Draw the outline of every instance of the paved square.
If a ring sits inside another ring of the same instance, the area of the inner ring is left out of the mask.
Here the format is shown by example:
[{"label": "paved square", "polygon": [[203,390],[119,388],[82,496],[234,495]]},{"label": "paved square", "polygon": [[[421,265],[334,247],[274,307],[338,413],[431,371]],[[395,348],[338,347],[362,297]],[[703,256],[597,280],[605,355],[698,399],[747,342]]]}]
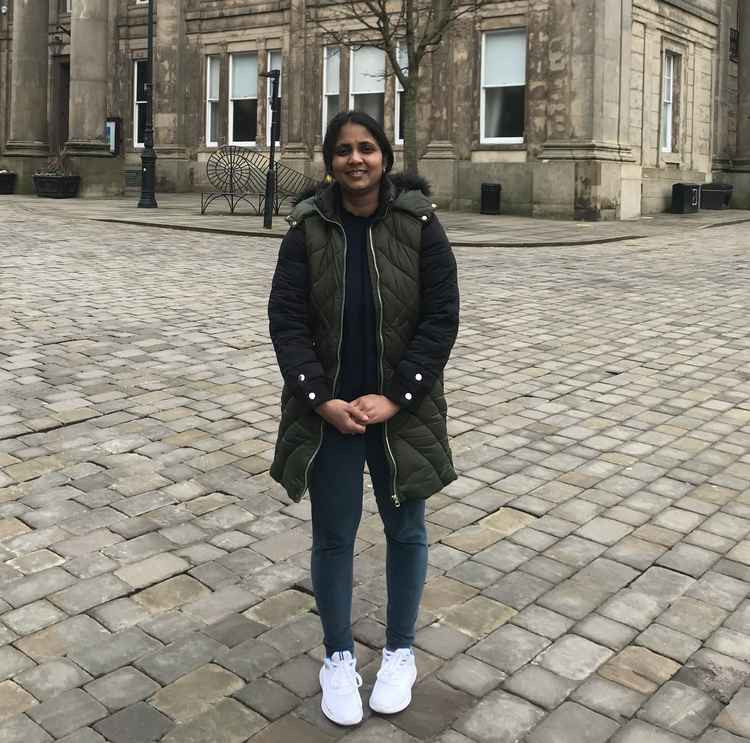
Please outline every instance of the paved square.
[{"label": "paved square", "polygon": [[[419,679],[411,709],[386,721],[370,718],[352,740],[463,742],[750,741],[750,343],[748,313],[750,262],[745,224],[706,229],[674,220],[648,237],[598,245],[456,249],[462,293],[462,325],[446,378],[453,452],[461,478],[427,503],[432,545],[427,588],[417,636]],[[267,332],[266,303],[279,240],[92,222],[77,212],[25,200],[0,202],[0,675],[0,741],[201,741],[278,743],[332,741],[344,734],[321,718],[316,675],[322,648],[308,573],[310,542],[309,504],[292,505],[268,475],[279,412],[280,378]],[[385,619],[383,536],[370,489],[356,551],[354,616],[365,699],[371,690]]]}]

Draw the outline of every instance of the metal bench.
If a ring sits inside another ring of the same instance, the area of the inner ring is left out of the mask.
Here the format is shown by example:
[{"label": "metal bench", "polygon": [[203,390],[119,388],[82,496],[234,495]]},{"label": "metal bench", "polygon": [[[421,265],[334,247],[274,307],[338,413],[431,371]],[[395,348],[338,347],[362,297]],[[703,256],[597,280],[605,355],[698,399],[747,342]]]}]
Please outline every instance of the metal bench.
[{"label": "metal bench", "polygon": [[[211,192],[201,192],[201,214],[205,214],[208,207],[218,199],[224,199],[229,206],[230,213],[234,214],[237,207],[244,202],[254,213],[259,215],[263,213],[265,203],[266,177],[270,160],[263,154],[253,150],[236,146],[224,146],[212,153],[207,162],[207,178],[215,190]],[[315,188],[316,181],[280,163],[275,163],[275,188],[273,208],[276,216],[284,202],[292,200],[308,189]]]}]

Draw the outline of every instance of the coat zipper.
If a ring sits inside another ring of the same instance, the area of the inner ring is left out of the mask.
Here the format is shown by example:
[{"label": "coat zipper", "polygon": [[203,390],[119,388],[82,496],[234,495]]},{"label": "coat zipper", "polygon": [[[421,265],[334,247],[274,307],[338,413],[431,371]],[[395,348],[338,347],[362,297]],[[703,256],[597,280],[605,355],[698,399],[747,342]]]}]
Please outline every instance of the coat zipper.
[{"label": "coat zipper", "polygon": [[[379,393],[383,395],[383,385],[384,381],[383,362],[384,341],[382,332],[383,320],[383,303],[380,288],[380,275],[372,237],[372,227],[368,227],[369,245],[376,273],[376,280],[377,294],[380,307],[378,322],[379,348]],[[397,509],[401,504],[397,494],[397,466],[395,458],[392,452],[388,436],[388,420],[383,423],[383,434],[387,452],[391,461],[393,474],[392,493],[391,497]]]},{"label": "coat zipper", "polygon": [[[340,228],[344,239],[344,264],[341,307],[340,316],[339,339],[337,351],[337,366],[333,383],[333,393],[335,396],[341,365],[341,350],[343,338],[343,330],[346,286],[346,260],[348,249],[348,245],[345,231],[342,225],[334,220],[328,219],[316,206],[316,210],[323,220],[335,225]],[[308,491],[308,483],[309,471],[323,443],[324,421],[321,417],[320,427],[319,442],[306,467],[304,477],[304,486],[301,498]]]}]

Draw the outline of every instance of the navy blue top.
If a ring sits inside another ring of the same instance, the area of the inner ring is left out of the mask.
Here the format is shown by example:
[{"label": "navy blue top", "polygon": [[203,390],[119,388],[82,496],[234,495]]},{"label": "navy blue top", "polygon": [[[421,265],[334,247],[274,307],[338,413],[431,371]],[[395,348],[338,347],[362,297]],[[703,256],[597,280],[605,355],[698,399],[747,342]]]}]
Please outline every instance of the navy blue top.
[{"label": "navy blue top", "polygon": [[356,217],[342,208],[341,215],[347,243],[345,300],[340,374],[336,396],[349,402],[364,394],[378,393],[378,368],[376,314],[368,261],[369,241],[369,229],[376,217]]}]

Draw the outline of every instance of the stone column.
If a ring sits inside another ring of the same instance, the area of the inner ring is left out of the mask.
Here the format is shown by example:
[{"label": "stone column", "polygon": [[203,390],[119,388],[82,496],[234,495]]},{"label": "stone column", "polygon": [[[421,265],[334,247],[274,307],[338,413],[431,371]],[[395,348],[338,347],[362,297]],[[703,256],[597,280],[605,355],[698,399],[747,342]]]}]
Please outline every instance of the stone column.
[{"label": "stone column", "polygon": [[632,37],[632,0],[580,0],[573,5],[567,0],[551,0],[548,31],[549,41],[548,120],[547,137],[540,154],[545,172],[538,171],[540,181],[559,215],[571,216],[565,204],[572,202],[572,216],[582,219],[606,219],[634,216],[640,213],[640,172],[633,159],[628,142],[629,136],[630,80]]},{"label": "stone column", "polygon": [[737,134],[737,149],[734,165],[745,170],[750,170],[750,8],[746,2],[740,4],[739,44],[738,91]]},{"label": "stone column", "polygon": [[108,65],[108,0],[73,0],[71,13],[70,100],[69,138],[65,148],[67,154],[81,156],[110,156],[104,132],[106,118],[109,70]]},{"label": "stone column", "polygon": [[[185,97],[186,81],[191,74],[201,79],[198,88],[205,97],[205,71],[201,65],[195,64],[190,68],[187,60],[197,62],[201,59],[197,53],[189,54],[184,26],[184,0],[159,0],[156,4],[156,15],[154,45],[154,145],[158,157],[157,166],[157,185],[159,190],[170,191],[190,190],[189,171],[185,143]],[[200,109],[201,103],[195,102]]]},{"label": "stone column", "polygon": [[154,137],[155,145],[160,155],[169,150],[173,150],[180,140],[181,119],[180,102],[184,96],[178,96],[178,80],[180,75],[181,49],[180,27],[182,0],[158,0],[154,46]]},{"label": "stone column", "polygon": [[306,80],[305,76],[307,36],[305,13],[306,7],[306,0],[289,0],[289,50],[288,59],[284,60],[285,70],[283,74],[286,84],[284,93],[287,114],[286,125],[288,141],[282,144],[284,163],[302,172],[309,168],[309,154],[304,135],[304,128],[306,104]]},{"label": "stone column", "polygon": [[592,158],[619,161],[630,157],[628,139],[630,86],[630,51],[632,43],[632,0],[584,0],[572,6],[567,0],[553,0],[550,4],[549,44],[550,50],[549,110],[552,115],[543,157]]},{"label": "stone column", "polygon": [[[258,39],[257,46],[258,94],[258,107],[256,140],[258,148],[267,148],[267,133],[268,117],[270,114],[268,100],[268,78],[260,76],[268,72],[268,59],[266,38]],[[282,68],[282,76],[284,71]]]},{"label": "stone column", "polygon": [[[453,138],[453,52],[452,40],[450,33],[433,52],[430,59],[423,59],[422,75],[426,77],[431,62],[432,71],[431,80],[432,89],[431,102],[431,135],[424,154],[420,168],[432,185],[434,197],[441,205],[450,206],[455,195],[457,158]],[[420,81],[421,85],[428,81]]]},{"label": "stone column", "polygon": [[[733,208],[750,209],[750,9],[747,0],[739,3],[739,54],[738,75],[736,148],[731,162],[726,165],[727,170],[715,175],[715,179],[734,184],[734,191],[731,204]],[[733,142],[727,147],[731,151]]]},{"label": "stone column", "polygon": [[48,124],[47,107],[48,85],[48,50],[49,4],[44,0],[16,0],[13,5],[13,24],[11,64],[12,74],[9,139],[6,150],[10,154],[25,156],[48,156]]},{"label": "stone column", "polygon": [[737,12],[736,0],[720,3],[720,17],[716,56],[714,67],[714,86],[713,155],[713,170],[722,170],[730,167],[732,152],[736,143],[730,142],[729,133],[729,114],[730,104],[729,83],[730,70],[736,65],[729,57],[730,29],[736,28]]}]

